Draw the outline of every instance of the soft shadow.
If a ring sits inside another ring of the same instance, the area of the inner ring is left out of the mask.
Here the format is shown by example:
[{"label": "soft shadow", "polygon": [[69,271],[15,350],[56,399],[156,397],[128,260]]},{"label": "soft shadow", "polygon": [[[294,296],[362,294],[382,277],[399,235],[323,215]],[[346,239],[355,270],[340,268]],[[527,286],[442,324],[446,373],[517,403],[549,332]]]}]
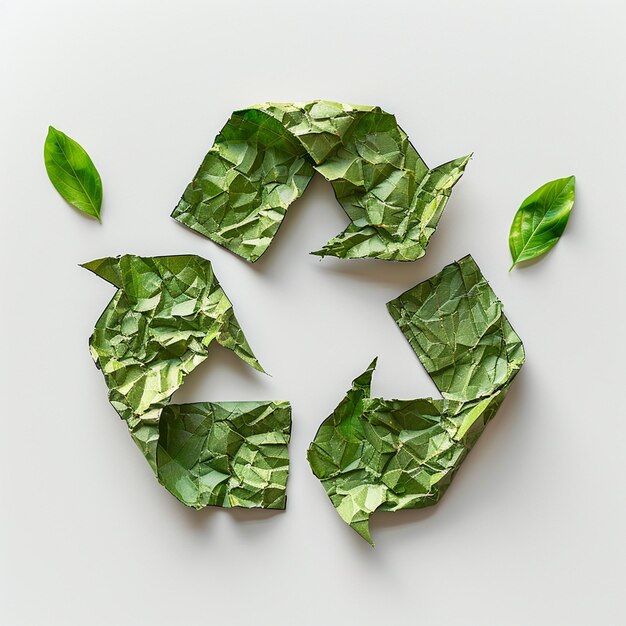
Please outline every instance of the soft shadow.
[{"label": "soft shadow", "polygon": [[524,374],[524,366],[516,376],[502,404],[496,414],[488,424],[476,443],[463,462],[450,486],[441,500],[453,498],[457,489],[463,489],[464,471],[468,469],[475,463],[481,464],[481,456],[493,454],[502,440],[507,437],[507,432],[512,433],[516,425],[512,420],[516,417],[524,417],[519,415],[523,397],[529,394],[527,378]]},{"label": "soft shadow", "polygon": [[378,530],[403,526],[410,524],[418,523],[428,518],[436,513],[436,505],[419,509],[400,510],[395,512],[385,511],[376,512],[372,517],[370,523],[370,528],[372,536],[376,542],[376,534]]},{"label": "soft shadow", "polygon": [[374,282],[387,285],[392,284],[396,285],[400,288],[408,288],[429,277],[441,269],[440,264],[433,260],[429,263],[423,259],[405,262],[374,259],[352,259],[348,260],[331,257],[325,257],[320,270],[342,275],[363,282]]},{"label": "soft shadow", "polygon": [[539,263],[549,257],[554,250],[556,246],[555,246],[540,256],[533,259],[528,260],[520,262],[510,269],[510,273],[513,273],[517,270],[522,270],[525,268],[531,267]]},{"label": "soft shadow", "polygon": [[438,272],[446,265],[468,253],[468,250],[450,259],[448,251],[442,244],[451,239],[451,235],[445,233],[452,228],[446,214],[454,210],[455,202],[451,199],[428,246],[424,256],[413,261],[398,261],[367,258],[363,259],[343,259],[335,257],[324,257],[322,270],[338,274],[363,282],[374,282],[386,285],[396,285],[403,290],[410,289],[418,283],[428,279]]},{"label": "soft shadow", "polygon": [[183,522],[193,529],[204,532],[214,521],[217,515],[221,515],[226,514],[238,524],[242,525],[253,523],[257,525],[261,522],[271,519],[285,513],[285,510],[253,508],[248,509],[241,507],[227,508],[216,506],[208,506],[202,509],[198,510],[185,506],[169,494],[172,500],[171,505],[173,508],[173,514],[183,519]]},{"label": "soft shadow", "polygon": [[516,376],[502,404],[496,414],[488,424],[476,443],[463,462],[450,486],[444,495],[441,502],[431,508],[440,507],[442,503],[455,497],[456,491],[465,489],[463,483],[468,472],[473,465],[482,463],[481,456],[493,455],[499,447],[502,440],[508,436],[507,432],[512,433],[517,424],[511,420],[516,417],[524,417],[519,415],[523,397],[527,396],[529,392],[526,388],[528,384],[523,367]]},{"label": "soft shadow", "polygon": [[[186,506],[174,498],[174,496],[168,493],[172,501],[170,504],[173,514],[182,519],[187,526],[197,531],[205,531],[213,522],[218,511],[218,507],[207,507],[200,510],[196,510]],[[161,486],[162,490],[166,488]]]},{"label": "soft shadow", "polygon": [[236,521],[241,524],[266,520],[268,520],[286,513],[286,509],[281,510],[279,509],[268,509],[256,508],[252,509],[242,508],[231,508],[233,509],[228,509],[229,515]]},{"label": "soft shadow", "polygon": [[[511,384],[511,386],[501,406],[492,421],[489,423],[485,432],[496,424],[502,424],[502,427],[505,427],[510,415],[519,411],[520,398],[529,393],[529,391],[524,391],[528,384],[527,377],[525,371],[528,367],[525,363],[522,367]],[[494,432],[497,429],[493,428]]]},{"label": "soft shadow", "polygon": [[[220,243],[214,241],[190,227],[175,220],[180,227],[207,241],[209,245],[214,245],[226,251],[244,267],[260,274],[270,274],[276,267],[284,264],[288,255],[286,257],[285,246],[289,247],[289,243],[298,238],[291,234],[300,228],[303,221],[306,217],[304,213],[307,209],[307,205],[315,203],[313,196],[321,192],[312,191],[320,185],[320,181],[326,185],[326,181],[319,175],[315,174],[307,189],[306,196],[302,196],[289,205],[286,213],[269,245],[260,258],[253,262],[249,261]],[[339,210],[343,212],[341,206],[337,205]]]},{"label": "soft shadow", "polygon": [[269,246],[260,258],[252,264],[239,256],[239,259],[258,274],[269,275],[288,262],[288,251],[291,240],[298,237],[293,233],[300,228],[304,219],[309,196],[300,198],[290,205],[284,218]]},{"label": "soft shadow", "polygon": [[[294,254],[305,252],[321,247],[329,239],[343,230],[350,222],[342,207],[337,200],[329,182],[316,172],[303,195],[291,204],[270,245],[262,256],[252,265],[241,259],[260,274],[269,274],[276,269],[292,262]],[[311,242],[296,233],[305,233],[305,221],[311,217],[313,211],[316,218],[326,221],[325,212],[329,215],[334,214],[335,218],[330,217],[328,236],[319,242]],[[336,221],[338,216],[343,222],[335,232],[330,224]]]},{"label": "soft shadow", "polygon": [[[185,379],[185,383],[172,397],[172,404],[182,404],[190,402],[204,402],[230,400],[230,398],[206,398],[206,391],[203,386],[211,377],[211,373],[219,371],[220,376],[232,375],[245,380],[245,388],[252,390],[256,387],[251,383],[257,383],[264,375],[256,371],[231,351],[216,343],[211,346],[209,357],[202,363]],[[187,526],[198,531],[204,531],[213,523],[217,515],[227,514],[239,524],[256,523],[271,519],[285,510],[267,509],[249,509],[241,507],[227,508],[216,506],[208,506],[199,510],[186,506],[179,501],[172,495],[168,493],[166,497],[172,514],[182,519]],[[160,490],[167,491],[163,486],[159,486]]]},{"label": "soft shadow", "polygon": [[221,376],[232,376],[242,379],[246,387],[259,381],[259,377],[264,376],[242,360],[230,350],[214,342],[210,348],[209,356],[185,378],[184,384],[173,394],[171,402],[175,404],[182,404],[192,402],[228,401],[228,398],[219,398],[209,399],[204,396],[203,386],[211,379],[213,373],[219,372]]},{"label": "soft shadow", "polygon": [[[432,506],[420,509],[399,510],[394,512],[380,511],[373,514],[370,521],[370,530],[374,541],[378,544],[384,536],[384,529],[395,528],[420,523],[438,512],[450,499],[454,498],[457,489],[464,490],[463,482],[464,468],[468,468],[474,463],[480,463],[480,454],[489,454],[493,446],[497,446],[497,440],[505,435],[501,433],[512,428],[511,418],[519,412],[520,400],[527,393],[525,379],[522,368],[512,384],[502,405],[460,467],[457,474],[440,502]],[[380,530],[382,537],[376,536]]]}]

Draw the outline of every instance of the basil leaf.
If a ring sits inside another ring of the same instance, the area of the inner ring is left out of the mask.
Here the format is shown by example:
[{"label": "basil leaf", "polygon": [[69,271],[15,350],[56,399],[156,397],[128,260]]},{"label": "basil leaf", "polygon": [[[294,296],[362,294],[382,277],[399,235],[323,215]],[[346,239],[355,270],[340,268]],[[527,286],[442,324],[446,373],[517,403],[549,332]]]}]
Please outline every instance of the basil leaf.
[{"label": "basil leaf", "polygon": [[575,199],[575,177],[571,176],[566,178],[558,179],[547,183],[538,189],[525,199],[515,215],[509,234],[509,245],[513,261],[511,269],[520,262],[530,260],[545,254],[556,244],[564,231]]},{"label": "basil leaf", "polygon": [[47,174],[54,187],[67,202],[89,216],[94,217],[101,223],[102,185],[100,175],[88,154],[79,144],[62,132],[50,126],[44,147],[44,157]]}]

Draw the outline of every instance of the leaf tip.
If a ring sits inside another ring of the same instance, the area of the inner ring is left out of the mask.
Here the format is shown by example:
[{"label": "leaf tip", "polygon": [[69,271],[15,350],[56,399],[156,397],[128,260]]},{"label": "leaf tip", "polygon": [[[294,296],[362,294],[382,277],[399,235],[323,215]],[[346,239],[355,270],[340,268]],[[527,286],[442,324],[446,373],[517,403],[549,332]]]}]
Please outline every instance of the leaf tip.
[{"label": "leaf tip", "polygon": [[60,131],[57,130],[54,126],[50,125],[49,125],[46,139],[59,135]]},{"label": "leaf tip", "polygon": [[576,181],[576,176],[574,175],[572,175],[568,177],[568,184],[572,184],[571,185],[573,189],[573,193],[575,193]]}]

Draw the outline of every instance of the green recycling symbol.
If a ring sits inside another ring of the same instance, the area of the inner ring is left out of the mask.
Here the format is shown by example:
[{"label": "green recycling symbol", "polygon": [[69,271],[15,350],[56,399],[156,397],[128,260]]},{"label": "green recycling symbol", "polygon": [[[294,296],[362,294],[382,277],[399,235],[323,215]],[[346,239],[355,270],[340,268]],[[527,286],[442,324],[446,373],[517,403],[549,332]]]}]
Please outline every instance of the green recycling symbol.
[{"label": "green recycling symbol", "polygon": [[[118,289],[98,320],[90,340],[91,355],[104,376],[110,400],[161,483],[184,504],[197,508],[209,506],[285,509],[289,465],[288,446],[291,428],[291,407],[286,401],[171,404],[169,399],[207,355],[214,340],[257,369],[263,372],[207,259],[192,255],[149,257],[126,255],[91,261],[83,265]],[[291,203],[302,194],[316,170],[328,179],[352,223],[314,255],[411,261],[422,257],[452,190],[469,160],[467,156],[429,170],[393,117],[379,108],[317,101],[309,103],[265,104],[236,111],[220,133],[171,216],[253,263],[267,250]],[[333,413],[322,423],[308,451],[308,461],[342,519],[371,544],[368,519],[377,510],[392,511],[430,506],[441,498],[470,449],[499,408],[524,359],[523,344],[504,315],[502,305],[472,258],[468,255],[388,303],[388,310],[440,392],[442,399],[389,400],[369,397],[375,359],[357,379]]]}]

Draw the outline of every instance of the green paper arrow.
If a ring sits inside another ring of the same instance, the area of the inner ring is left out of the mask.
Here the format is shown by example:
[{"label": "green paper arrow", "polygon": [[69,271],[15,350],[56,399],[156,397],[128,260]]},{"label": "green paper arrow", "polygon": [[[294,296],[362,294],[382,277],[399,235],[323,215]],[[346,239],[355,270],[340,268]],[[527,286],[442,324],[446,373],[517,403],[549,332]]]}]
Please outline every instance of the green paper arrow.
[{"label": "green paper arrow", "polygon": [[97,367],[103,372],[111,404],[126,422],[133,438],[162,484],[185,504],[199,508],[208,505],[284,508],[288,465],[287,447],[290,433],[290,406],[284,402],[249,403],[245,402],[168,406],[173,393],[184,383],[185,377],[207,358],[210,346],[214,341],[229,349],[257,370],[263,371],[252,351],[234,314],[232,306],[214,275],[210,262],[198,256],[144,257],[125,255],[91,261],[83,266],[117,287],[117,291],[97,322],[90,340],[90,350]]},{"label": "green paper arrow", "polygon": [[266,103],[235,111],[220,133],[174,211],[172,217],[253,263],[266,251],[280,226],[290,204],[304,192],[316,170],[331,182],[337,198],[352,222],[346,229],[313,254],[350,258],[369,257],[390,260],[412,261],[421,257],[437,225],[454,185],[460,178],[470,157],[466,156],[432,169],[428,168],[392,115],[377,107],[342,104],[328,101],[315,101],[306,103]]},{"label": "green paper arrow", "polygon": [[471,256],[447,266],[431,279],[419,284],[388,304],[389,311],[441,393],[444,399],[389,400],[370,397],[370,386],[376,360],[354,381],[353,386],[331,416],[322,423],[308,451],[308,460],[342,519],[373,545],[368,520],[376,510],[391,511],[424,507],[435,504],[442,497],[462,462],[501,404],[513,379],[524,362],[524,350],[520,339],[504,316],[501,304]]}]

